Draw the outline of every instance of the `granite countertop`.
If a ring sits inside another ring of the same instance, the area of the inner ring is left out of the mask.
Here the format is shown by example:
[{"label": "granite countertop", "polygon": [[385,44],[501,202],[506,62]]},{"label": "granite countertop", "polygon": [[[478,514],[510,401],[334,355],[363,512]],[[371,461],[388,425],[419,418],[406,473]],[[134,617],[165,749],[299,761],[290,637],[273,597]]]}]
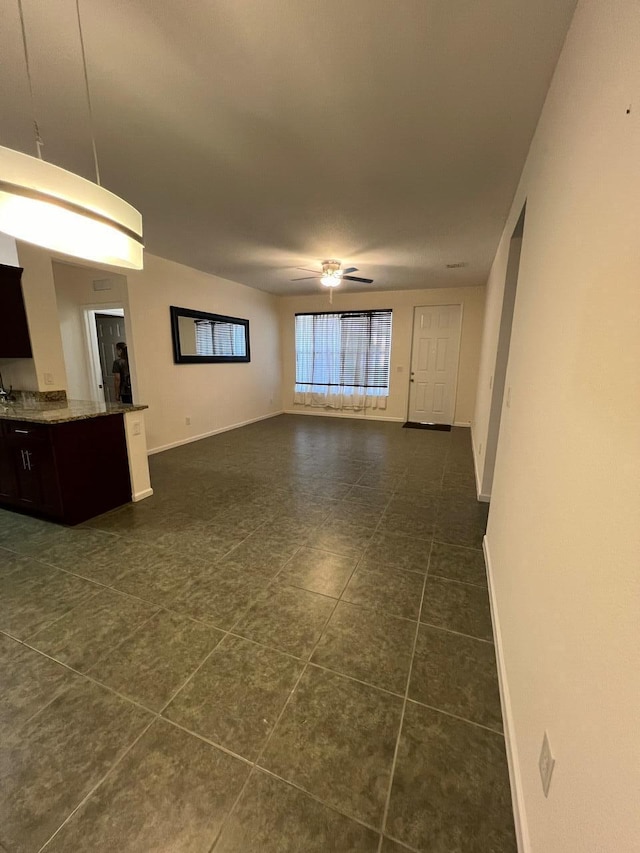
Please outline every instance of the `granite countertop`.
[{"label": "granite countertop", "polygon": [[134,411],[141,411],[149,407],[145,405],[134,405],[115,403],[100,403],[78,400],[67,400],[56,402],[23,401],[4,403],[0,403],[0,420],[13,420],[37,423],[60,423],[111,415],[123,414]]}]

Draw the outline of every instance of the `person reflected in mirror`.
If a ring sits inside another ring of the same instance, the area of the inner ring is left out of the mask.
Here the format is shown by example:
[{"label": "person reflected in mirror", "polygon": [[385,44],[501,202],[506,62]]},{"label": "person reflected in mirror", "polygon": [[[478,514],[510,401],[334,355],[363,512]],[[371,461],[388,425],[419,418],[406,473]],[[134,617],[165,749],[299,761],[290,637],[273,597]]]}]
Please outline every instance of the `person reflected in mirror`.
[{"label": "person reflected in mirror", "polygon": [[113,364],[112,372],[114,376],[114,381],[116,401],[125,404],[132,404],[132,391],[127,348],[125,341],[116,343],[116,358]]}]

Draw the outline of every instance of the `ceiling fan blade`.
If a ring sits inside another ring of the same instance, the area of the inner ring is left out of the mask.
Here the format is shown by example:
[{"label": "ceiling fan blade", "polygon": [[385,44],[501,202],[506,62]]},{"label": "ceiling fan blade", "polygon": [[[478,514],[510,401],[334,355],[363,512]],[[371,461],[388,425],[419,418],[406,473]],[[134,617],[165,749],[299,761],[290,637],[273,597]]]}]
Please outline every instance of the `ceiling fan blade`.
[{"label": "ceiling fan blade", "polygon": [[309,268],[302,268],[300,267],[296,269],[298,269],[304,271],[313,272],[319,275],[323,274],[322,273],[322,271],[314,270],[313,270]]},{"label": "ceiling fan blade", "polygon": [[350,267],[343,270],[342,271],[342,276],[358,271],[358,268],[352,267]]},{"label": "ceiling fan blade", "polygon": [[296,281],[313,279],[317,278],[320,274],[315,274],[317,275],[292,279],[289,281]]},{"label": "ceiling fan blade", "polygon": [[362,283],[369,283],[367,284],[373,283],[373,280],[364,278],[356,277],[348,275],[343,275],[341,280],[345,280],[352,281]]}]

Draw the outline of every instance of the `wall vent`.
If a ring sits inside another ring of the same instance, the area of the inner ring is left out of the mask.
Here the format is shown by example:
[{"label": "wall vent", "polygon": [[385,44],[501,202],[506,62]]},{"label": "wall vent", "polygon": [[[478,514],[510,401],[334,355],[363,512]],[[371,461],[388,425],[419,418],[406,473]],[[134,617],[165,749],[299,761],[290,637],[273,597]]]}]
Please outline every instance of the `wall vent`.
[{"label": "wall vent", "polygon": [[452,269],[463,268],[469,265],[468,264],[467,262],[455,262],[457,263],[452,263],[446,264],[446,268],[448,269]]},{"label": "wall vent", "polygon": [[113,289],[113,279],[100,279],[98,280],[93,280],[93,291],[105,291]]}]

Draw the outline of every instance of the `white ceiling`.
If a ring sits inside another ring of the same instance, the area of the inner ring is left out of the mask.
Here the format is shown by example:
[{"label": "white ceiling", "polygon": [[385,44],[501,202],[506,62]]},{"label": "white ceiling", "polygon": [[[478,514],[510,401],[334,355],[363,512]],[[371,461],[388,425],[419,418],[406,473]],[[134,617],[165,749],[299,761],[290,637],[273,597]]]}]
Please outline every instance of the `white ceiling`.
[{"label": "white ceiling", "polygon": [[[321,287],[316,281],[291,283],[299,266],[316,267],[323,258],[338,258],[375,281],[375,285],[342,285],[344,289],[395,289],[483,284],[487,275],[553,70],[575,5],[572,0],[81,0],[102,183],[142,211],[146,246],[152,253],[277,294],[312,292]],[[23,0],[38,117],[48,160],[89,177],[94,177],[74,0]],[[35,154],[16,0],[0,0],[1,27],[0,144]],[[468,262],[464,269],[446,270],[446,263]]]}]

